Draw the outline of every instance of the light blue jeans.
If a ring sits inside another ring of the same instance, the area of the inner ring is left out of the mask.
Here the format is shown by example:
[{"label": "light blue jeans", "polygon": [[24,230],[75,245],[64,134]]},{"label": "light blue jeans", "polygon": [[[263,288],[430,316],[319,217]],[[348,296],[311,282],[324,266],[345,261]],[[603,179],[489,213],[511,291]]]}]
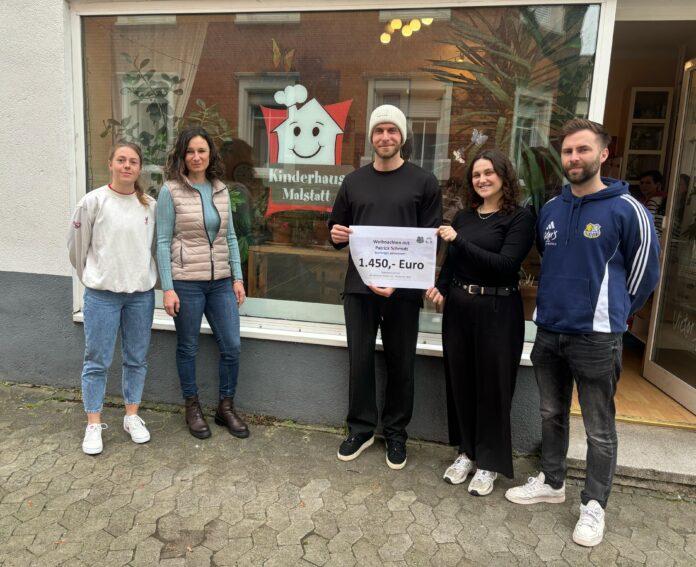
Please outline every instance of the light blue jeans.
[{"label": "light blue jeans", "polygon": [[116,338],[120,328],[122,352],[122,390],[125,404],[140,404],[147,368],[147,361],[154,310],[154,289],[144,292],[122,293],[86,288],[84,295],[84,317],[85,351],[83,369],[81,379],[84,408],[87,413],[98,413],[102,411],[107,379],[107,372],[112,362]]}]

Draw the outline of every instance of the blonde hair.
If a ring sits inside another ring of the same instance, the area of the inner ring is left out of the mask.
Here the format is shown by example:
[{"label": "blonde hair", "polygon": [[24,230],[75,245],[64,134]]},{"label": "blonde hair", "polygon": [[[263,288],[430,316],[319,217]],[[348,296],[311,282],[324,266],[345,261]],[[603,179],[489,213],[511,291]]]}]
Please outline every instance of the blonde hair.
[{"label": "blonde hair", "polygon": [[[142,151],[138,145],[134,143],[125,141],[119,141],[114,144],[109,153],[108,161],[112,161],[117,150],[124,147],[131,149],[137,154],[139,159],[141,168],[143,163]],[[148,208],[149,203],[144,191],[137,180],[136,180],[134,185],[137,198],[141,205]]]}]

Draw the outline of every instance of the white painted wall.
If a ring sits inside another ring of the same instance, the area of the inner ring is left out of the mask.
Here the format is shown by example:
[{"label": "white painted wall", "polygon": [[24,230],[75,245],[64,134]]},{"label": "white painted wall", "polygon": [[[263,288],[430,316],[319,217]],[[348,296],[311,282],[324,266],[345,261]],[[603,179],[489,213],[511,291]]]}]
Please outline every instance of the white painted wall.
[{"label": "white painted wall", "polygon": [[669,0],[661,2],[654,0],[618,0],[616,14],[617,21],[673,21],[696,20],[696,0]]},{"label": "white painted wall", "polygon": [[71,89],[68,75],[69,61],[66,50],[69,43],[67,4],[62,0],[1,0],[0,5],[0,121],[0,240],[0,271],[9,271],[63,275],[70,275],[65,239],[70,212],[70,183],[74,176],[72,137]]}]

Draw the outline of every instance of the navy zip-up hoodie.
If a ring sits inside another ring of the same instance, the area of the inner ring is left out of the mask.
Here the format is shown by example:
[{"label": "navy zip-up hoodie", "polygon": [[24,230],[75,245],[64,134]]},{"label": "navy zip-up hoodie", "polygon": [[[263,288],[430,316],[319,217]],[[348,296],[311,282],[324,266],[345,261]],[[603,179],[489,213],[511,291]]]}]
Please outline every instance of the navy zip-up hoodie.
[{"label": "navy zip-up hoodie", "polygon": [[550,200],[541,210],[537,227],[537,241],[542,258],[536,310],[533,321],[541,328],[558,333],[622,332],[626,331],[628,318],[643,305],[656,286],[659,275],[659,246],[652,216],[630,193],[626,182],[602,177],[606,188],[595,193],[581,197],[573,196],[569,184],[564,187],[561,195]]}]

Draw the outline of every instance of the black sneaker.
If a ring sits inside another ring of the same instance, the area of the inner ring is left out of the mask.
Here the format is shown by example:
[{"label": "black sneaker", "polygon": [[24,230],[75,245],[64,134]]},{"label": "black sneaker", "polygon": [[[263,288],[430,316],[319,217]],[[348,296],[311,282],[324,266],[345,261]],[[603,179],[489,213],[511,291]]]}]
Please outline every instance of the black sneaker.
[{"label": "black sneaker", "polygon": [[405,467],[407,459],[406,448],[405,443],[395,440],[386,440],[387,447],[386,460],[387,464],[391,469],[398,470],[402,469]]},{"label": "black sneaker", "polygon": [[374,436],[372,432],[367,433],[362,433],[348,436],[341,444],[337,453],[338,460],[349,461],[355,459],[366,449],[374,443]]}]

